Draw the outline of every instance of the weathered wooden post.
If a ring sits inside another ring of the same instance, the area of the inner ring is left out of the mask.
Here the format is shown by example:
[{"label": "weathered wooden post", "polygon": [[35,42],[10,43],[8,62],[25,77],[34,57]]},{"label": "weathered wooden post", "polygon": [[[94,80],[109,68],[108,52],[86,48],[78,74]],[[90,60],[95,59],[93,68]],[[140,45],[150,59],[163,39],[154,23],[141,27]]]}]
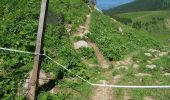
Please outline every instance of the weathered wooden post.
[{"label": "weathered wooden post", "polygon": [[[42,0],[41,7],[40,17],[39,20],[39,24],[37,36],[36,45],[35,53],[40,54],[44,53],[43,52],[43,44],[44,36],[46,21],[47,14],[48,4],[49,0]],[[39,77],[41,63],[42,59],[42,55],[35,55],[34,60],[33,70],[31,75],[29,87],[29,100],[36,100],[37,98]]]}]

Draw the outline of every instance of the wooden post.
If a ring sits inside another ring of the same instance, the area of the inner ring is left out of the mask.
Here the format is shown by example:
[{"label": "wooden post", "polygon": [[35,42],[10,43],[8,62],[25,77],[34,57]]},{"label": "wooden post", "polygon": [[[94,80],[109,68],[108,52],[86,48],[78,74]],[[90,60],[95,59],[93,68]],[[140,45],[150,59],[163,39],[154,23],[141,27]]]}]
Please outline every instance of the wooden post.
[{"label": "wooden post", "polygon": [[[48,4],[49,0],[42,0],[41,9],[39,21],[38,33],[37,34],[36,46],[35,53],[42,54],[43,52],[43,44],[44,36],[46,21],[47,14]],[[34,60],[33,70],[31,75],[29,87],[29,100],[36,100],[37,98],[39,77],[41,63],[42,57],[42,55],[35,55]]]}]

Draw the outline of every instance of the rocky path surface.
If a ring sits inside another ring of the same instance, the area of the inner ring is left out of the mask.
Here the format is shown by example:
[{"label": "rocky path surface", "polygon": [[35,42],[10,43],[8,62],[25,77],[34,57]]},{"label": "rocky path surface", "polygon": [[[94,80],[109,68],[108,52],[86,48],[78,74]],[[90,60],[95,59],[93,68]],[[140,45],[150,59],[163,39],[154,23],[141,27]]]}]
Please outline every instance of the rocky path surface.
[{"label": "rocky path surface", "polygon": [[[106,87],[95,87],[92,92],[93,93],[91,97],[92,100],[113,100],[112,94],[113,96],[112,92],[112,88]],[[108,81],[102,80],[97,83],[101,84],[109,84]]]},{"label": "rocky path surface", "polygon": [[[92,93],[90,97],[91,100],[113,100],[113,92],[112,88],[106,87],[94,87],[92,91]],[[94,49],[95,54],[98,61],[98,62],[103,69],[107,69],[109,66],[108,62],[107,61],[104,57],[95,43],[94,43],[89,39],[85,41],[89,46],[90,47]],[[77,32],[72,34],[72,36],[78,36],[82,38],[86,33],[89,33],[90,26],[91,12],[90,10],[90,14],[86,15],[86,21],[84,26],[81,26],[79,27]],[[110,84],[108,83],[112,84],[108,81],[104,80],[101,80],[97,82],[100,84]],[[74,49],[78,49],[80,48],[76,48]],[[78,46],[73,45],[76,47]],[[84,46],[82,46],[82,47],[86,47]],[[81,49],[81,45],[80,47]]]},{"label": "rocky path surface", "polygon": [[[113,100],[113,92],[112,88],[108,87],[94,87],[92,92],[91,99],[94,100]],[[94,43],[89,39],[88,38],[87,42],[89,45],[89,46],[93,48],[97,59],[98,61],[98,62],[102,68],[107,69],[109,66],[109,64],[108,64],[106,59],[104,57],[95,43]],[[86,16],[86,20],[85,27],[86,28],[85,32],[89,32],[90,24],[91,14],[90,14]],[[110,82],[105,80],[101,80],[97,83],[102,84],[109,84]]]}]

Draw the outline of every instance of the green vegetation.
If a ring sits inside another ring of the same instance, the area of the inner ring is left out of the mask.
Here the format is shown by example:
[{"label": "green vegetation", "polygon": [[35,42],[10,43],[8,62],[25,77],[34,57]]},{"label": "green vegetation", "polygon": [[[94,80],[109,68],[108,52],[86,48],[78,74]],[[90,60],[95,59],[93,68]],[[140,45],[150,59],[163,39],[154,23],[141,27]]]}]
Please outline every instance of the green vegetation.
[{"label": "green vegetation", "polygon": [[[85,15],[88,11],[86,2],[81,0],[76,0],[72,1],[64,0],[62,1],[58,0],[50,1],[49,5],[49,9],[48,22],[46,27],[45,38],[45,44],[44,49],[47,54],[55,60],[67,66],[71,70],[81,76],[87,79],[89,78],[86,70],[86,66],[82,64],[81,60],[80,55],[76,53],[70,41],[69,35],[66,31],[65,24],[69,24],[72,25],[72,31],[75,31],[78,26],[84,23]],[[35,44],[36,34],[38,26],[38,22],[40,5],[40,0],[35,1],[31,0],[23,0],[19,1],[15,0],[12,1],[8,0],[1,0],[0,3],[1,8],[0,17],[0,47],[4,47],[17,49],[27,51],[34,52],[35,48]],[[11,99],[19,99],[18,95],[19,90],[22,86],[24,81],[27,77],[29,71],[31,71],[33,64],[33,56],[22,54],[12,53],[4,51],[0,51],[0,86],[2,91],[0,91],[0,99],[8,100]],[[77,84],[77,87],[81,87],[81,81],[74,82],[70,82],[70,84],[66,81],[60,82],[59,78],[60,79],[65,78],[72,78],[76,77],[69,73],[53,63],[46,58],[43,59],[42,68],[47,72],[52,72],[55,79],[55,84],[61,85],[59,84],[66,84],[60,88],[66,88],[68,85]],[[72,94],[72,98],[77,97],[73,95],[73,91],[62,91],[58,93],[48,95],[48,92],[44,91],[40,91],[40,96],[43,95],[45,99],[51,96],[58,98],[62,97],[63,98],[69,98],[68,94]],[[80,93],[85,90],[82,89],[83,90],[79,90],[79,94]],[[53,23],[50,23],[52,19]],[[88,88],[90,86],[85,86]],[[82,88],[77,88],[80,89]]]},{"label": "green vegetation", "polygon": [[[117,75],[121,75],[122,79],[116,84],[123,85],[169,85],[170,81],[169,76],[164,75],[170,72],[169,68],[170,54],[169,55],[170,47],[170,43],[166,40],[170,39],[170,35],[168,34],[159,34],[163,32],[166,33],[170,32],[168,30],[164,30],[164,21],[169,18],[169,12],[161,9],[167,9],[170,1],[163,0],[163,5],[161,2],[161,7],[157,5],[152,8],[159,7],[159,11],[146,11],[117,14],[116,17],[122,22],[126,23],[128,25],[125,25],[111,18],[94,10],[91,16],[90,33],[82,38],[78,37],[70,37],[70,33],[75,32],[79,26],[84,24],[86,16],[89,12],[87,4],[89,0],[53,0],[49,2],[48,15],[43,49],[46,54],[58,62],[65,66],[74,73],[93,83],[95,83],[100,80],[108,80]],[[34,52],[35,48],[36,35],[38,27],[38,23],[41,0],[1,0],[0,3],[0,47],[12,48],[25,51]],[[4,51],[0,51],[0,99],[5,100],[21,100],[25,99],[22,90],[23,84],[29,73],[32,69],[34,55],[19,54],[19,53]],[[44,57],[42,63],[42,69],[47,73],[51,73],[54,79],[53,84],[57,87],[57,91],[53,94],[48,92],[46,88],[40,88],[38,99],[41,100],[54,100],[58,99],[67,100],[87,100],[91,94],[92,86],[81,80]],[[104,70],[100,68],[93,49],[91,48],[82,48],[75,50],[72,45],[73,41],[89,39],[94,42],[106,58],[110,61],[115,61],[113,62],[121,61],[130,57],[132,61],[130,64],[125,65],[111,66],[107,69]],[[156,99],[166,100],[170,98],[168,89],[163,90],[161,89],[116,89],[116,96],[118,100],[123,98],[124,91],[127,91],[133,100],[141,100],[146,96],[151,96]],[[135,76],[140,73],[145,73],[149,76]],[[72,32],[68,33],[66,29],[69,25]],[[158,3],[162,0],[151,0],[153,2]],[[145,67],[152,64],[153,69]],[[138,68],[134,68],[134,64],[138,65]],[[153,31],[157,28],[160,32]],[[109,76],[111,71],[113,76]],[[142,2],[138,0],[134,2]],[[121,66],[125,66],[122,70]]]},{"label": "green vegetation", "polygon": [[142,11],[146,11],[161,10],[165,10],[170,9],[170,1],[168,0],[136,0],[133,2],[129,3],[119,6],[115,8],[110,9],[107,11],[104,12],[110,15],[121,13],[133,12]]},{"label": "green vegetation", "polygon": [[[23,0],[19,2],[16,0],[10,1],[12,0],[1,0],[0,3],[1,8],[0,17],[0,47],[2,47],[13,48],[27,51],[34,52],[35,45],[35,41],[38,23],[39,11],[40,3],[38,0],[35,2],[32,0],[29,1]],[[0,91],[0,99],[3,99],[8,100],[12,98],[17,99],[16,94],[17,96],[17,93],[18,87],[22,86],[22,81],[26,78],[26,74],[31,70],[33,63],[33,56],[31,56],[23,54],[12,53],[4,51],[0,51],[0,86],[2,91]]]},{"label": "green vegetation", "polygon": [[[103,53],[110,61],[115,60],[119,60],[123,58],[126,55],[139,49],[144,48],[154,48],[161,49],[161,47],[159,41],[158,41],[145,31],[137,30],[130,27],[124,25],[118,22],[111,21],[111,20],[108,16],[102,15],[101,14],[97,12],[93,12],[93,15],[91,21],[92,21],[91,25],[91,29],[90,32],[92,33],[91,37],[98,46]],[[118,30],[120,26],[124,32],[119,32]]]},{"label": "green vegetation", "polygon": [[[168,39],[170,38],[170,34],[153,33],[153,34],[148,32],[144,30],[131,28],[130,26],[124,25],[105,15],[103,15],[95,11],[92,15],[91,22],[92,20],[90,30],[91,34],[90,38],[96,43],[106,58],[111,61],[115,61],[116,63],[116,60],[123,62],[122,64],[119,62],[120,65],[117,65],[113,64],[112,72],[113,76],[119,75],[123,76],[122,77],[121,81],[116,84],[120,85],[169,85],[169,76],[166,76],[165,73],[169,73],[169,61],[170,56],[168,52],[170,51],[169,44],[167,40]],[[145,98],[143,97],[148,97],[153,98],[159,100],[166,100],[170,98],[169,95],[169,89],[118,89],[114,89],[116,94],[116,98],[119,100],[124,100],[124,95],[130,96],[129,97],[133,100],[142,100]],[[143,18],[142,17],[141,21],[143,20],[147,21],[151,19],[148,18],[154,19],[154,17],[151,17],[147,16]],[[167,16],[163,18],[168,18],[167,13],[169,11],[158,11],[161,13],[166,13],[160,17]],[[138,20],[137,15],[135,12],[133,20]],[[151,65],[157,67],[152,69],[146,67]],[[129,56],[132,61],[126,62],[123,60],[129,59]],[[166,52],[166,55],[159,57],[157,56]],[[155,11],[153,16],[160,18],[159,17],[154,15],[158,14]],[[149,53],[151,57],[146,56],[145,53]],[[142,13],[143,12],[138,12],[138,13]],[[155,20],[159,20],[160,19],[155,19]],[[123,17],[123,14],[119,14],[122,15]]]},{"label": "green vegetation", "polygon": [[[170,31],[169,26],[169,21],[170,11],[169,13],[170,4],[169,0],[135,0],[135,1],[109,10],[105,12],[107,14],[114,18],[118,21],[130,26],[139,30],[139,29],[148,31],[151,34],[158,38],[158,39],[159,40],[167,41],[169,38],[167,34],[169,34]],[[161,39],[159,39],[160,37],[164,37]]]},{"label": "green vegetation", "polygon": [[134,28],[147,30],[149,32],[154,34],[158,34],[162,33],[167,34],[170,32],[169,29],[166,24],[167,23],[167,19],[169,19],[170,17],[169,18],[170,12],[168,11],[140,11],[142,12],[138,12],[124,13],[113,16],[115,18],[119,21],[128,25],[130,25]]},{"label": "green vegetation", "polygon": [[[158,52],[157,53],[155,52],[151,53],[153,57],[149,57],[143,54],[149,51],[143,50],[141,51],[133,57],[133,64],[129,65],[128,68],[129,69],[113,69],[113,75],[116,74],[121,74],[123,78],[118,84],[121,85],[161,85],[170,85],[169,76],[166,76],[165,73],[169,73],[169,65],[170,55],[163,56],[158,59],[156,59],[153,61],[151,61],[155,58],[155,54],[156,56]],[[143,100],[144,97],[148,97],[148,96],[157,100],[166,100],[170,98],[169,95],[170,92],[169,89],[116,89],[117,97],[117,98],[121,99],[126,91],[130,97],[134,100]],[[150,61],[152,65],[156,65],[156,68],[152,69],[147,68],[147,67],[145,66],[150,65]],[[135,64],[139,65],[139,68],[135,69],[132,67],[134,67],[134,63]],[[128,66],[126,65],[125,65],[123,66]],[[136,75],[141,75],[139,76]],[[142,74],[139,74],[140,73]]]}]

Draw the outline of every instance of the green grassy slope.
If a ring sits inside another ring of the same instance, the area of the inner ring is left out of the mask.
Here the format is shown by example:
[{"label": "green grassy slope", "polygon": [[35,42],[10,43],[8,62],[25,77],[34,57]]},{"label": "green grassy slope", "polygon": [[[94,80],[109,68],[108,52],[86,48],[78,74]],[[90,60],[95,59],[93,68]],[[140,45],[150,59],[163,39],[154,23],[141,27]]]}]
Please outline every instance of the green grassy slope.
[{"label": "green grassy slope", "polygon": [[152,19],[154,17],[162,17],[166,19],[166,18],[170,18],[170,11],[166,11],[162,10],[163,11],[147,11],[133,12],[126,13],[116,14],[116,16],[120,17],[129,18],[133,20],[134,21],[148,21]]},{"label": "green grassy slope", "polygon": [[[76,0],[72,1],[64,0],[53,0],[49,2],[49,11],[53,16],[51,20],[55,21],[52,23],[47,23],[45,35],[44,48],[46,52],[49,56],[66,66],[74,72],[76,72],[84,78],[88,78],[88,75],[86,75],[86,67],[81,63],[81,59],[72,46],[69,36],[65,28],[65,24],[70,24],[73,26],[72,29],[74,32],[78,26],[84,23],[86,13],[88,12],[87,3],[83,0]],[[32,52],[34,52],[35,48],[35,43],[36,35],[38,27],[38,23],[40,8],[41,0],[35,0],[37,1],[31,0],[0,0],[0,7],[1,10],[0,15],[0,47],[4,47],[22,50]],[[17,95],[18,88],[22,87],[22,84],[27,77],[29,71],[31,71],[33,64],[33,58],[34,56],[22,54],[6,52],[7,51],[0,51],[0,91],[0,98],[1,100],[18,99],[20,98]],[[55,79],[55,85],[60,84],[59,79],[63,78],[63,74],[65,78],[70,77],[74,77],[58,66],[53,64],[52,62],[45,58],[43,59],[42,68],[47,72],[51,72]],[[44,96],[40,99],[52,97],[59,98],[67,98],[68,96],[71,98],[77,97],[81,97],[80,95],[76,96],[70,94],[75,92],[71,91],[61,91],[55,94],[48,94],[48,92],[40,91],[40,96],[42,92]],[[77,81],[73,83],[73,81],[69,82],[70,87],[74,87]],[[64,88],[67,86],[65,85],[60,88]],[[64,80],[61,84],[65,84]]]},{"label": "green grassy slope", "polygon": [[[118,14],[114,16],[113,17],[117,16],[117,20],[121,21],[121,22],[132,26],[133,27],[138,29],[142,29],[147,30],[147,31],[156,35],[160,34],[160,33],[164,34],[162,33],[166,33],[168,34],[170,32],[168,27],[166,23],[167,23],[167,19],[169,19],[170,17],[169,18],[170,14],[170,11],[164,10],[160,10],[162,11],[142,11],[138,12],[124,13]],[[131,20],[131,22],[127,23],[126,22],[126,20]],[[125,20],[120,20],[123,19]]]},{"label": "green grassy slope", "polygon": [[[145,31],[143,31],[131,28],[118,22],[110,21],[110,19],[108,16],[102,15],[96,12],[94,12],[91,20],[92,20],[91,28],[92,36],[92,40],[94,40],[96,42],[103,53],[109,60],[119,60],[125,55],[138,49],[145,48],[157,48],[161,47],[161,44],[159,44],[159,40],[155,39],[152,35]],[[123,31],[123,33],[120,33],[118,30],[119,27],[122,27]]]},{"label": "green grassy slope", "polygon": [[155,10],[161,10],[170,9],[170,1],[168,0],[135,0],[134,2],[122,5],[115,8],[110,9],[105,12],[111,15],[118,13],[134,12],[138,11],[142,11]]},{"label": "green grassy slope", "polygon": [[[170,50],[170,46],[169,42],[165,39],[170,38],[170,34],[165,34],[157,36],[154,35],[144,30],[140,30],[132,28],[129,26],[122,24],[119,22],[112,20],[109,16],[103,15],[98,12],[94,11],[92,15],[91,22],[90,30],[91,34],[90,37],[97,45],[103,54],[108,60],[112,61],[117,62],[117,60],[121,62],[125,60],[131,58],[132,62],[129,61],[130,64],[121,64],[117,66],[115,64],[109,69],[113,71],[112,72],[113,76],[120,75],[122,76],[122,78],[118,85],[169,85],[170,83],[169,79],[170,77],[168,76],[163,75],[170,72],[169,70],[170,66],[169,67],[170,54],[165,55],[159,58],[157,58],[158,52],[169,52]],[[167,100],[170,98],[169,93],[170,93],[169,89],[114,89],[115,97],[118,100],[124,100],[124,96],[130,97],[130,99],[135,100],[144,100],[145,97],[149,97],[158,100]],[[145,67],[149,65],[153,65],[157,67],[153,69],[152,69]],[[135,76],[139,74],[143,73],[147,75],[145,76]],[[145,53],[150,53],[151,55],[150,57],[146,56]],[[118,31],[119,27],[121,27],[123,31],[123,32]],[[154,52],[148,51],[151,49],[156,50],[158,51]],[[134,68],[134,64],[138,66],[138,68]]]}]

